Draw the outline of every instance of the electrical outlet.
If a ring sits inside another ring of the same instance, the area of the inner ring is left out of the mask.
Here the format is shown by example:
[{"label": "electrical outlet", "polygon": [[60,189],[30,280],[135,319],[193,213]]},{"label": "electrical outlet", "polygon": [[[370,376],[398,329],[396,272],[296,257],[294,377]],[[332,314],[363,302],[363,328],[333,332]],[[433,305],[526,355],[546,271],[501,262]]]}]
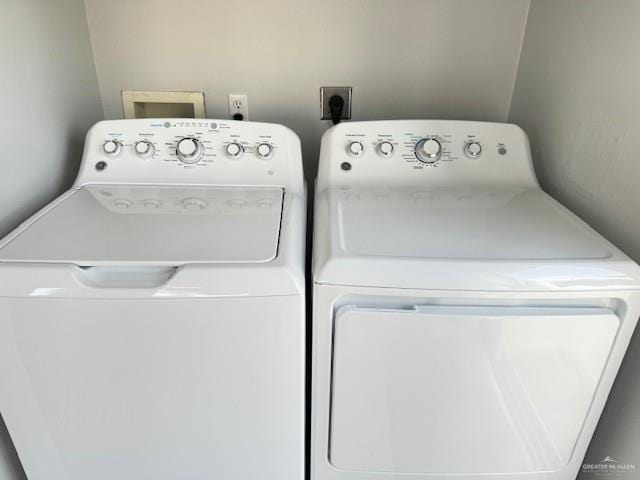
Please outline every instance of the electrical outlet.
[{"label": "electrical outlet", "polygon": [[249,120],[248,105],[248,99],[246,94],[228,94],[229,114],[229,118],[236,120]]},{"label": "electrical outlet", "polygon": [[323,120],[331,120],[332,118],[329,106],[329,100],[332,96],[337,95],[341,96],[344,101],[344,106],[342,111],[341,120],[347,120],[351,119],[352,97],[352,87],[320,87],[321,118]]}]

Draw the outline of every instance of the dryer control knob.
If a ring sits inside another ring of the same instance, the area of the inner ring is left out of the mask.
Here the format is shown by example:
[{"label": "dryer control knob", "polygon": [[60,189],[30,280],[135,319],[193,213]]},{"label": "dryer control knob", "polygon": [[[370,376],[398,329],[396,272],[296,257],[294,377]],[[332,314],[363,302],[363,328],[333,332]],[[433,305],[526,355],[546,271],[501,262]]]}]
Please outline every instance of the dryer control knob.
[{"label": "dryer control knob", "polygon": [[201,159],[204,149],[201,143],[198,139],[191,137],[185,137],[178,141],[176,148],[176,153],[180,161],[186,164],[192,164],[196,163]]},{"label": "dryer control knob", "polygon": [[363,154],[364,150],[364,145],[359,141],[353,141],[349,143],[348,148],[348,153],[353,156],[357,157]]},{"label": "dryer control knob", "polygon": [[236,142],[233,142],[228,144],[225,148],[226,153],[229,158],[236,159],[240,158],[243,154],[244,152],[244,148],[241,144]]},{"label": "dryer control knob", "polygon": [[151,142],[145,140],[136,142],[134,147],[137,155],[144,158],[147,158],[153,155],[155,148]]},{"label": "dryer control knob", "polygon": [[423,138],[417,143],[415,148],[415,152],[417,159],[424,163],[433,163],[437,161],[441,156],[442,152],[442,148],[441,144],[437,139],[433,138]]},{"label": "dryer control knob", "polygon": [[468,141],[464,146],[464,152],[467,157],[471,158],[475,158],[479,157],[482,151],[482,147],[480,143],[476,141]]},{"label": "dryer control knob", "polygon": [[184,198],[182,202],[183,209],[189,211],[200,211],[205,209],[207,205],[203,199],[197,198]]},{"label": "dryer control knob", "polygon": [[392,143],[388,141],[383,141],[377,144],[377,153],[384,157],[388,157],[392,156],[394,151],[394,147]]},{"label": "dryer control knob", "polygon": [[103,143],[103,149],[104,153],[110,156],[114,157],[120,154],[122,150],[122,145],[119,141],[115,140],[108,140]]},{"label": "dryer control knob", "polygon": [[256,151],[256,153],[259,158],[264,159],[268,159],[271,155],[273,151],[273,147],[270,144],[266,143],[261,143],[257,146]]}]

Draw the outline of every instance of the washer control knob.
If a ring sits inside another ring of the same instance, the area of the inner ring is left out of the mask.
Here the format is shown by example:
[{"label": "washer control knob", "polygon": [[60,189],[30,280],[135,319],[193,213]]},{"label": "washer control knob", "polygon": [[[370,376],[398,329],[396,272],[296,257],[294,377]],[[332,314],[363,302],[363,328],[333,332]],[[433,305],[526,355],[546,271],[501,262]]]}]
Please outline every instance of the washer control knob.
[{"label": "washer control knob", "polygon": [[357,157],[363,154],[364,150],[364,145],[359,141],[353,141],[349,143],[348,148],[348,153],[353,156]]},{"label": "washer control knob", "polygon": [[236,159],[240,158],[243,154],[244,152],[244,148],[241,144],[236,142],[234,142],[227,144],[225,148],[226,154],[229,158]]},{"label": "washer control knob", "polygon": [[426,163],[433,163],[437,161],[441,156],[442,152],[442,148],[441,144],[437,139],[433,138],[423,138],[416,144],[415,151],[416,156],[421,162]]},{"label": "washer control knob", "polygon": [[122,150],[122,145],[119,141],[115,140],[108,140],[103,143],[103,150],[105,154],[114,157],[120,154]]},{"label": "washer control knob", "polygon": [[146,158],[152,156],[155,151],[155,148],[151,142],[143,140],[136,142],[134,147],[137,155],[141,157]]},{"label": "washer control knob", "polygon": [[377,149],[378,154],[384,157],[388,157],[392,156],[394,151],[394,147],[392,143],[388,141],[383,141],[379,143],[378,142]]},{"label": "washer control knob", "polygon": [[272,145],[271,145],[267,143],[260,143],[257,147],[256,149],[256,153],[259,158],[263,159],[267,159],[272,155],[273,149]]},{"label": "washer control knob", "polygon": [[479,157],[482,151],[482,145],[477,141],[470,141],[464,144],[464,154],[470,158],[475,158]]},{"label": "washer control knob", "polygon": [[176,146],[176,153],[180,161],[186,164],[192,164],[196,163],[201,159],[204,149],[201,143],[198,139],[191,137],[186,137],[179,140]]}]

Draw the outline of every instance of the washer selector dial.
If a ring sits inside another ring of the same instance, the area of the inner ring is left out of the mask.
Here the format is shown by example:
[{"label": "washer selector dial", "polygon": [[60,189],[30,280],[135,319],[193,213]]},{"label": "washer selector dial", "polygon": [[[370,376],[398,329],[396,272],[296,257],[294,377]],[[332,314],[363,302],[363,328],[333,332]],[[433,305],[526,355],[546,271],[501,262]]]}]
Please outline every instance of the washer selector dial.
[{"label": "washer selector dial", "polygon": [[349,154],[355,157],[358,157],[363,154],[364,150],[364,145],[359,141],[354,141],[350,142],[347,149]]},{"label": "washer selector dial", "polygon": [[135,143],[135,151],[138,156],[145,158],[151,157],[155,151],[155,148],[152,143],[148,141],[143,140]]},{"label": "washer selector dial", "polygon": [[180,161],[186,164],[192,164],[196,163],[201,159],[204,149],[200,141],[193,137],[186,137],[179,140],[176,146],[176,153]]},{"label": "washer selector dial", "polygon": [[272,155],[273,151],[273,146],[268,143],[260,143],[257,147],[256,149],[256,153],[259,158],[263,159],[267,159]]},{"label": "washer selector dial", "polygon": [[392,143],[388,141],[381,141],[383,142],[379,142],[377,146],[377,150],[378,154],[384,157],[388,157],[392,156],[394,151],[394,147]]},{"label": "washer selector dial", "polygon": [[115,140],[108,140],[103,143],[103,150],[105,154],[109,156],[114,157],[120,154],[122,150],[122,145],[119,141]]},{"label": "washer selector dial", "polygon": [[467,157],[472,158],[476,158],[480,156],[482,151],[482,147],[479,141],[470,141],[464,144],[464,152]]},{"label": "washer selector dial", "polygon": [[415,148],[415,152],[416,156],[421,162],[430,164],[434,163],[440,159],[442,152],[442,145],[437,139],[433,138],[423,138],[416,144]]},{"label": "washer selector dial", "polygon": [[236,159],[240,158],[243,154],[244,152],[244,148],[241,144],[236,142],[234,142],[227,144],[225,148],[226,154],[229,158]]}]

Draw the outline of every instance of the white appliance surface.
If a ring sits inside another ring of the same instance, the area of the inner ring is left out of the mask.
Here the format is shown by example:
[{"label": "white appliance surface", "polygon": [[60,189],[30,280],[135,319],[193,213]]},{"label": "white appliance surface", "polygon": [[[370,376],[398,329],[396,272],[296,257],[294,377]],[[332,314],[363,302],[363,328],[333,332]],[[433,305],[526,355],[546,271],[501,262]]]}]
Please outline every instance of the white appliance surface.
[{"label": "white appliance surface", "polygon": [[80,171],[73,188],[27,220],[0,243],[0,410],[29,480],[168,480],[226,478],[249,480],[300,480],[304,479],[305,394],[305,305],[304,282],[305,205],[300,144],[296,134],[279,125],[199,119],[144,119],[100,122],[88,132]]},{"label": "white appliance surface", "polygon": [[509,189],[417,189],[333,190],[339,237],[345,254],[356,256],[384,256],[471,260],[603,259],[611,255],[607,244],[591,231],[586,230],[584,224],[539,190]]},{"label": "white appliance surface", "polygon": [[414,310],[382,310],[347,308],[336,315],[333,366],[330,460],[335,467],[349,470],[410,473],[502,473],[557,470],[568,463],[618,329],[619,320],[613,311],[601,308],[436,307],[416,306]]},{"label": "white appliance surface", "polygon": [[186,263],[253,262],[266,262],[274,259],[277,252],[283,201],[283,189],[274,187],[200,187],[89,185],[72,191],[50,208],[15,232],[0,248],[0,261],[73,263],[82,266],[144,264],[182,265]]},{"label": "white appliance surface", "polygon": [[311,480],[429,480],[440,478],[467,480],[575,480],[640,314],[640,266],[543,191],[535,178],[527,137],[516,125],[432,120],[342,123],[325,132],[322,141],[314,210]]}]

